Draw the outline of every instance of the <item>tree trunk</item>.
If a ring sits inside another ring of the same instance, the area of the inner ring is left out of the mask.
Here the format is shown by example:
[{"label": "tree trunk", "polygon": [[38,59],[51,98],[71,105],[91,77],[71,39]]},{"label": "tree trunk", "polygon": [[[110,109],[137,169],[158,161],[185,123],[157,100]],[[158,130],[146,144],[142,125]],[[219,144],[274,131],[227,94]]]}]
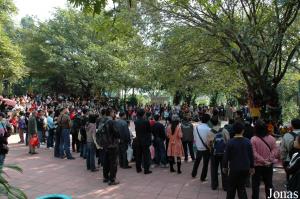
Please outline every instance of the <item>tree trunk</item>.
[{"label": "tree trunk", "polygon": [[281,119],[281,107],[278,94],[277,88],[269,81],[264,81],[266,82],[257,82],[253,83],[253,86],[249,87],[248,85],[248,94],[249,104],[250,108],[255,107],[260,107],[261,111],[261,119],[277,122]]}]

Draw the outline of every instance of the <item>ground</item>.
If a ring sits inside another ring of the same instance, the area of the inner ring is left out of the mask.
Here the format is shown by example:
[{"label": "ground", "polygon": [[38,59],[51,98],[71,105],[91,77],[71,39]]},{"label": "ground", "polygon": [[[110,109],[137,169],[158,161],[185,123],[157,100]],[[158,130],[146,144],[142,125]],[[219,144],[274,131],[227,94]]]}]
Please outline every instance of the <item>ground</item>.
[{"label": "ground", "polygon": [[[55,193],[66,194],[71,196],[76,199],[156,199],[208,199],[222,199],[226,198],[226,194],[223,190],[212,191],[210,188],[210,175],[208,175],[208,181],[204,183],[199,182],[199,174],[203,165],[200,165],[197,178],[193,179],[191,176],[192,162],[183,163],[182,174],[171,174],[168,169],[156,168],[152,169],[154,173],[149,175],[137,174],[133,168],[128,170],[118,169],[117,176],[121,183],[117,186],[112,186],[102,183],[102,168],[100,172],[92,173],[86,170],[85,161],[76,153],[74,154],[75,160],[58,159],[53,157],[53,149],[47,149],[43,147],[37,150],[39,154],[32,156],[28,154],[28,148],[23,145],[15,143],[18,141],[17,136],[11,136],[10,141],[10,150],[6,160],[6,164],[15,163],[23,168],[24,172],[20,174],[13,171],[7,171],[9,176],[9,180],[11,184],[17,186],[25,191],[29,199],[34,199],[38,196]],[[284,176],[282,168],[277,170],[274,174],[274,184],[277,189],[283,190],[283,184]],[[261,198],[265,198],[264,193],[263,186],[261,188]],[[250,199],[250,189],[248,189],[248,195]]]}]

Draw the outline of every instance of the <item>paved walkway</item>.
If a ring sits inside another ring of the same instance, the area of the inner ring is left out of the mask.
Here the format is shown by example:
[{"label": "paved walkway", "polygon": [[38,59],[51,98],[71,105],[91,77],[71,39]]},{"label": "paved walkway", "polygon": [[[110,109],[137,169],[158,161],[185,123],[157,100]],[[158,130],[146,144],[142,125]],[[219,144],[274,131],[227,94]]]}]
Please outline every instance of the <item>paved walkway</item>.
[{"label": "paved walkway", "polygon": [[[226,198],[226,194],[221,190],[213,191],[210,189],[209,182],[201,183],[199,179],[199,173],[196,179],[191,178],[190,174],[192,167],[192,162],[183,163],[182,174],[171,174],[168,169],[156,168],[152,169],[154,173],[149,175],[137,174],[134,169],[124,170],[119,168],[117,176],[121,183],[119,186],[112,186],[102,183],[102,168],[100,172],[92,173],[86,170],[85,161],[77,156],[79,154],[74,154],[77,160],[64,160],[53,158],[53,150],[42,148],[38,150],[39,154],[32,156],[27,153],[28,149],[23,145],[11,143],[16,142],[17,138],[12,136],[10,139],[10,150],[5,163],[15,163],[22,167],[24,171],[22,175],[13,171],[7,171],[9,176],[9,180],[12,184],[21,188],[25,191],[29,199],[33,199],[39,196],[47,194],[58,193],[70,195],[74,198],[83,199],[161,199],[172,199],[176,198],[181,199],[222,199]],[[274,181],[278,189],[282,189],[282,179],[284,179],[282,170],[278,170],[275,174]],[[264,198],[263,187],[261,187],[261,198]],[[250,189],[247,194],[250,196]],[[202,166],[200,165],[199,171]]]}]

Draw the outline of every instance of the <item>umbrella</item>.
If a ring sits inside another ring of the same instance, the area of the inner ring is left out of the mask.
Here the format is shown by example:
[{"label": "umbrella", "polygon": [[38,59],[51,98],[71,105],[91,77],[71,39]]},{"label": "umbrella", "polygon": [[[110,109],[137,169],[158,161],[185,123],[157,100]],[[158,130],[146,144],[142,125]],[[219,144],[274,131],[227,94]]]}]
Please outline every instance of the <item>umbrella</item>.
[{"label": "umbrella", "polygon": [[15,100],[7,99],[2,99],[3,102],[4,100],[5,105],[7,105],[13,107],[15,106],[17,102]]}]

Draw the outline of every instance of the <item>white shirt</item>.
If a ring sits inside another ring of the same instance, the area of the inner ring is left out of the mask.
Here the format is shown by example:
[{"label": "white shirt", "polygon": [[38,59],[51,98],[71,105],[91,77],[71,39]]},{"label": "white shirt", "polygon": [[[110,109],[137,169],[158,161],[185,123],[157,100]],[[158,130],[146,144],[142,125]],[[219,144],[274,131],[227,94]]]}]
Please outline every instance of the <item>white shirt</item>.
[{"label": "white shirt", "polygon": [[[211,129],[207,124],[201,123],[203,124],[200,124],[194,128],[194,133],[193,131],[195,143],[198,151],[204,151],[208,149],[203,145],[203,144],[200,138],[199,137],[198,133],[199,132],[200,135],[204,143],[207,144],[207,139],[209,132],[210,134]],[[198,132],[197,133],[197,128],[198,130]]]}]

